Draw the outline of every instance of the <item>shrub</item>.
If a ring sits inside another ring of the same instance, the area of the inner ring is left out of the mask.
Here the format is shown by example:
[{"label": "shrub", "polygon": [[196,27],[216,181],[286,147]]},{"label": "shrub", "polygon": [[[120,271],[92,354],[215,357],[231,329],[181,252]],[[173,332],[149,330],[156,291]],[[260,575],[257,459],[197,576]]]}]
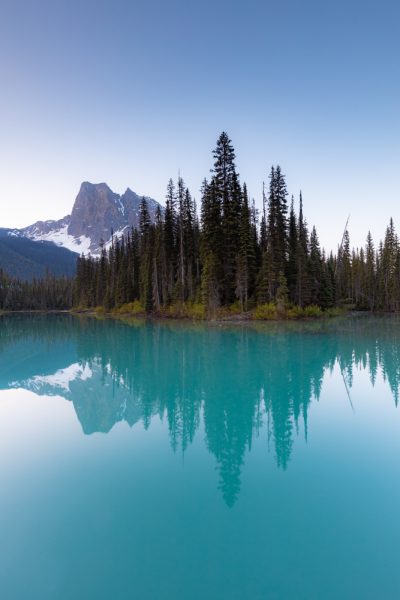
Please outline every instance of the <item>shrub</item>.
[{"label": "shrub", "polygon": [[264,303],[266,304],[259,305],[255,308],[252,314],[252,318],[259,320],[272,320],[277,319],[278,315],[276,305],[272,303]]},{"label": "shrub", "polygon": [[242,308],[239,300],[238,300],[232,304],[228,307],[229,313],[233,315],[241,314],[242,312]]},{"label": "shrub", "polygon": [[305,316],[304,315],[304,311],[303,310],[300,306],[294,305],[288,308],[286,312],[286,315],[288,319],[300,319]]},{"label": "shrub", "polygon": [[319,318],[323,316],[323,312],[321,308],[319,306],[315,305],[311,305],[306,307],[303,309],[303,314],[305,318]]},{"label": "shrub", "polygon": [[135,301],[128,303],[126,303],[117,308],[113,309],[112,313],[121,315],[125,314],[136,315],[141,314],[145,312],[143,307],[139,300],[135,300]]},{"label": "shrub", "polygon": [[206,311],[205,306],[204,304],[197,302],[186,305],[185,306],[185,316],[192,319],[197,320],[201,320],[205,319],[206,315]]}]

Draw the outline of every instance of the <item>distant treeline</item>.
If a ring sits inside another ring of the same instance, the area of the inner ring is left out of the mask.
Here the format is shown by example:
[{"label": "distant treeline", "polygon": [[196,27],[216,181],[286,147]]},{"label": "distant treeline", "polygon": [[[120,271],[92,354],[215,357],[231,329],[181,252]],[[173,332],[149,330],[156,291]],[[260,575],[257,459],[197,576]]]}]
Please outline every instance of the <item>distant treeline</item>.
[{"label": "distant treeline", "polygon": [[107,251],[103,248],[100,259],[82,256],[78,261],[73,300],[75,307],[102,307],[109,310],[131,303],[149,313],[162,311],[169,307],[192,307],[196,313],[214,316],[220,308],[235,305],[237,310],[246,311],[263,307],[284,314],[296,307],[302,308],[315,305],[323,309],[343,304],[351,304],[363,309],[397,311],[400,307],[400,252],[398,239],[391,220],[384,240],[376,250],[369,233],[365,248],[351,251],[348,230],[344,234],[336,254],[326,255],[321,248],[315,226],[310,231],[303,213],[303,201],[300,193],[298,214],[295,213],[293,195],[289,206],[285,178],[279,166],[271,168],[268,188],[263,194],[263,208],[260,216],[253,201],[249,200],[246,184],[241,185],[235,163],[235,152],[228,136],[224,131],[217,141],[211,178],[202,183],[200,219],[192,196],[181,177],[168,183],[165,212],[158,209],[155,222],[151,222],[146,201],[143,197],[140,208],[140,226],[121,239],[115,239]]},{"label": "distant treeline", "polygon": [[23,310],[62,310],[71,308],[72,304],[72,279],[65,277],[57,278],[49,274],[45,278],[29,281],[25,281],[10,277],[0,268],[0,310],[10,310],[14,311]]}]

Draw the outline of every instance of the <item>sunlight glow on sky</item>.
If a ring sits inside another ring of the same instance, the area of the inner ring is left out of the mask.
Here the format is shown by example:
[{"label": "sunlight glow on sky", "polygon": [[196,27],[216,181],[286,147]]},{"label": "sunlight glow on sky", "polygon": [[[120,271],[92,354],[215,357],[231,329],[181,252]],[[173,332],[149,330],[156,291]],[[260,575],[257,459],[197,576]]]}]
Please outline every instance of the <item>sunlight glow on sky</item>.
[{"label": "sunlight glow on sky", "polygon": [[212,165],[212,151],[220,131],[227,130],[236,150],[238,171],[260,207],[263,178],[267,180],[271,164],[280,164],[287,177],[289,194],[303,192],[307,221],[317,226],[322,246],[336,248],[349,212],[352,243],[363,244],[369,228],[377,243],[392,215],[400,233],[399,199],[400,117],[400,38],[398,31],[400,8],[396,2],[344,1],[321,3],[316,0],[271,2],[204,1],[199,3],[132,0],[0,0],[0,125],[0,227],[18,227],[68,214],[82,181],[107,182],[114,191],[122,193],[128,186],[138,193],[149,195],[163,203],[168,179],[180,172],[197,200],[201,183]]}]

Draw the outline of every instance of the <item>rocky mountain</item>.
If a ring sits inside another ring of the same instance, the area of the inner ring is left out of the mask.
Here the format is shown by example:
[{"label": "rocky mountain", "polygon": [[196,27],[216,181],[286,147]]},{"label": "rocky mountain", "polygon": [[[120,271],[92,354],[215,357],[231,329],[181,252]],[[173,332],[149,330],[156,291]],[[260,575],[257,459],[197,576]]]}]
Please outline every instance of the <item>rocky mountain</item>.
[{"label": "rocky mountain", "polygon": [[25,389],[41,396],[58,396],[72,402],[77,417],[85,434],[110,431],[116,423],[124,421],[131,427],[143,417],[143,409],[140,404],[140,399],[130,394],[129,387],[120,376],[117,382],[109,366],[104,367],[98,358],[94,358],[90,362],[78,360],[72,344],[55,342],[49,354],[48,341],[37,339],[35,341],[29,340],[18,341],[7,346],[7,361],[0,362],[0,389]]},{"label": "rocky mountain", "polygon": [[[106,183],[93,184],[89,182],[82,182],[71,213],[59,220],[39,221],[29,226],[19,230],[19,234],[32,240],[48,241],[78,253],[90,253],[95,256],[99,254],[102,241],[106,246],[110,243],[112,231],[117,236],[121,236],[131,228],[139,226],[139,209],[141,197],[128,188],[122,195],[113,192]],[[158,203],[153,199],[146,197],[151,218],[154,219]]]},{"label": "rocky mountain", "polygon": [[119,422],[124,421],[131,427],[143,417],[143,411],[138,400],[131,396],[121,377],[117,386],[109,369],[104,369],[98,360],[94,360],[90,364],[79,362],[73,363],[47,375],[37,374],[25,380],[7,381],[6,388],[21,388],[33,392],[38,395],[53,396],[59,396],[72,402],[78,419],[82,427],[83,432],[87,435],[98,432],[107,433]]}]

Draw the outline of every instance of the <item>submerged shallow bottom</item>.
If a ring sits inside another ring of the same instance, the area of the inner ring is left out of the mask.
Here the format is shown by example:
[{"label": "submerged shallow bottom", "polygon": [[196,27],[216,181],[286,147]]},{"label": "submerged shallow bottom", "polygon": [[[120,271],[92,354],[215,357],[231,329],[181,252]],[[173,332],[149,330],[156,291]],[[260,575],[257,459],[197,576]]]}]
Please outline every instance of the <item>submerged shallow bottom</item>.
[{"label": "submerged shallow bottom", "polygon": [[400,416],[396,405],[400,371],[397,343],[400,326],[399,320],[366,318],[334,323],[246,328],[143,324],[131,328],[121,323],[54,317],[2,317],[0,325],[0,596],[7,599],[197,598],[234,599],[399,598],[400,590],[397,551],[400,529],[397,514],[399,503]]}]

